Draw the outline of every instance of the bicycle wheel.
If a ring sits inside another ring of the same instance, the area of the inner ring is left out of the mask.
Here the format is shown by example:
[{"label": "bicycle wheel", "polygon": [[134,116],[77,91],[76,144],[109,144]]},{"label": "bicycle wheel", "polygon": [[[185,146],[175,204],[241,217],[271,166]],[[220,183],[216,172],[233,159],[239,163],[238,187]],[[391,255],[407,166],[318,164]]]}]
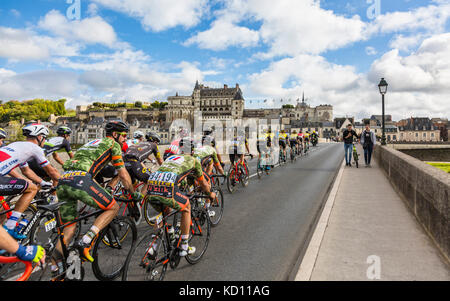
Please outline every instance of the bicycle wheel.
[{"label": "bicycle wheel", "polygon": [[[133,247],[127,257],[123,268],[122,281],[163,281],[168,265],[167,261],[168,257],[167,244],[164,233],[157,233],[152,229],[145,233]],[[149,249],[155,246],[156,244],[156,255],[153,259],[149,257]]]},{"label": "bicycle wheel", "polygon": [[105,281],[112,280],[119,276],[123,268],[126,259],[130,251],[137,239],[137,231],[135,223],[129,217],[118,216],[103,230],[100,233],[94,245],[92,256],[94,259],[92,266],[93,272],[97,279]]},{"label": "bicycle wheel", "polygon": [[205,208],[198,208],[197,206],[193,206],[191,210],[191,222],[192,222],[190,230],[189,245],[196,248],[196,252],[194,254],[188,255],[184,258],[191,264],[194,264],[200,261],[206,250],[208,246],[210,238],[211,222],[207,212]]},{"label": "bicycle wheel", "polygon": [[241,184],[243,187],[247,187],[249,182],[249,175],[248,170],[246,166],[245,167],[241,165],[240,167],[239,165],[240,180]]},{"label": "bicycle wheel", "polygon": [[215,201],[211,201],[210,209],[208,210],[215,212],[214,216],[210,218],[211,224],[213,227],[217,226],[220,222],[222,218],[223,214],[224,206],[223,191],[219,188],[214,188],[213,187],[212,192],[216,192],[217,198]]},{"label": "bicycle wheel", "polygon": [[235,189],[236,181],[236,172],[232,165],[231,167],[230,165],[230,169],[228,173],[227,180],[227,188],[230,193],[233,193]]}]

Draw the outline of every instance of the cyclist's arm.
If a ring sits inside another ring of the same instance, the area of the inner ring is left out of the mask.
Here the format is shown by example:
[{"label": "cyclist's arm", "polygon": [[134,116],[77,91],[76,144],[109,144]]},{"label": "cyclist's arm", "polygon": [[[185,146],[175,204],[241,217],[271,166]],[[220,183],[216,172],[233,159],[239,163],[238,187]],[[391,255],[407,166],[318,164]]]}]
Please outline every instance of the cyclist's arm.
[{"label": "cyclist's arm", "polygon": [[60,175],[56,168],[55,168],[50,164],[47,165],[43,167],[43,168],[47,174],[48,174],[53,181],[53,184],[56,185],[61,176]]},{"label": "cyclist's arm", "polygon": [[126,168],[121,168],[117,170],[118,174],[118,176],[126,190],[130,193],[134,193],[134,187],[133,187],[131,178]]},{"label": "cyclist's arm", "polygon": [[[27,178],[34,182],[35,183],[39,184],[41,183],[43,179],[42,179],[33,172],[33,169],[32,171],[27,164],[27,166],[20,167],[21,169],[22,174]],[[11,175],[13,174],[11,173],[10,173]]]},{"label": "cyclist's arm", "polygon": [[54,160],[60,164],[62,166],[64,163],[57,153],[58,152],[53,152],[52,157],[53,155]]},{"label": "cyclist's arm", "polygon": [[9,253],[13,254],[16,253],[19,247],[19,245],[17,241],[9,235],[3,227],[0,227],[0,249],[5,250]]},{"label": "cyclist's arm", "polygon": [[42,247],[29,245],[25,247],[26,246],[20,246],[18,242],[8,234],[4,228],[0,226],[0,249],[5,250],[9,253],[18,255],[17,256],[21,259],[26,261],[39,262],[42,264],[45,263],[45,251]]}]

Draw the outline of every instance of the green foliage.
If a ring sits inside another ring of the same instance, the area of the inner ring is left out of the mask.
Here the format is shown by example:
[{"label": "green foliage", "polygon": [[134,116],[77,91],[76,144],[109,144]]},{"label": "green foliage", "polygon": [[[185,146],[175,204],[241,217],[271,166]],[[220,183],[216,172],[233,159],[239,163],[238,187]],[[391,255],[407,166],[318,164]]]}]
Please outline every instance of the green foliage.
[{"label": "green foliage", "polygon": [[290,104],[286,104],[281,107],[284,109],[293,109],[294,107],[295,106]]},{"label": "green foliage", "polygon": [[25,122],[35,120],[47,121],[51,114],[58,116],[62,116],[66,114],[65,103],[67,99],[61,99],[57,101],[46,100],[42,99],[35,99],[21,102],[17,101],[9,101],[0,105],[0,122],[4,123],[12,121],[20,121],[23,117],[25,120]]},{"label": "green foliage", "polygon": [[448,173],[450,173],[450,163],[438,162],[440,163],[432,163],[426,162],[430,165],[440,169]]}]

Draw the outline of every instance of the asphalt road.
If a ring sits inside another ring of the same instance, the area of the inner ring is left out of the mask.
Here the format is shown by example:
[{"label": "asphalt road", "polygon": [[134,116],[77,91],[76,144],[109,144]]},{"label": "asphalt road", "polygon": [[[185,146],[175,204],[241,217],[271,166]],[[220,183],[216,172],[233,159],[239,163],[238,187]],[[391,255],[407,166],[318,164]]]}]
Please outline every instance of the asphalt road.
[{"label": "asphalt road", "polygon": [[[195,265],[191,265],[183,260],[175,271],[169,269],[164,280],[213,280],[224,281],[228,280],[243,281],[288,280],[289,275],[298,259],[300,248],[307,237],[312,222],[343,158],[343,149],[341,144],[320,144],[307,156],[300,158],[293,164],[289,163],[273,170],[269,177],[265,175],[260,179],[256,176],[251,178],[249,186],[244,189],[240,187],[232,194],[226,192],[224,196],[225,202],[224,216],[220,224],[212,230],[211,239],[207,250],[201,261]],[[252,174],[256,173],[256,158],[250,163]]]},{"label": "asphalt road", "polygon": [[[257,159],[249,160],[251,179],[247,188],[239,186],[233,194],[229,194],[224,184],[223,188],[225,209],[221,223],[212,229],[210,242],[207,250],[201,261],[195,265],[191,265],[183,259],[176,270],[167,269],[165,280],[179,281],[186,280],[251,281],[290,280],[289,276],[298,260],[302,246],[304,246],[310,232],[310,228],[343,158],[343,149],[341,144],[331,143],[321,143],[310,151],[307,156],[299,157],[295,163],[290,163],[272,170],[269,176],[265,175],[260,179],[256,176],[256,167]],[[85,280],[96,280],[88,263],[83,264],[86,272]],[[145,221],[138,226],[138,234],[143,234],[148,228]],[[91,224],[92,220],[81,231],[85,232]],[[102,260],[118,260],[112,255],[110,259],[103,258]]]}]

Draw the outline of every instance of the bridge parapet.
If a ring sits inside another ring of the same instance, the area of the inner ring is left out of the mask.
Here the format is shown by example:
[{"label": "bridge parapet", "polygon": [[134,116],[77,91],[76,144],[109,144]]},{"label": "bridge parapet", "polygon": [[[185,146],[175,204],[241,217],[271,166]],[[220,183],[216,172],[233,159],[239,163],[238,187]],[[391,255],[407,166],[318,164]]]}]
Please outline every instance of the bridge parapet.
[{"label": "bridge parapet", "polygon": [[431,237],[442,252],[449,261],[450,255],[450,237],[449,218],[450,174],[429,165],[413,157],[391,148],[377,145],[374,154],[376,159],[399,194],[402,195],[407,205],[420,223]]}]

